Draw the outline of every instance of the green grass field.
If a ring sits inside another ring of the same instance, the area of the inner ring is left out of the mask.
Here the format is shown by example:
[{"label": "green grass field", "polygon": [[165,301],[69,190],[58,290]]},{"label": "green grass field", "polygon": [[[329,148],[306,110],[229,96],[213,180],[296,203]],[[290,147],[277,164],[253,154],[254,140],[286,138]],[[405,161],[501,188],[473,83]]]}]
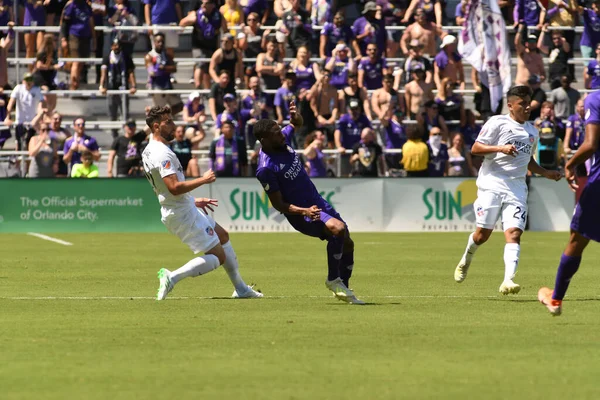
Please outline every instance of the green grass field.
[{"label": "green grass field", "polygon": [[371,303],[365,307],[347,305],[333,299],[324,286],[326,272],[324,243],[295,234],[232,234],[245,281],[256,282],[267,298],[256,300],[231,300],[232,288],[222,268],[210,274],[181,282],[164,303],[152,300],[157,288],[156,271],[161,267],[176,268],[193,256],[174,236],[155,234],[52,234],[75,245],[65,246],[24,235],[0,235],[0,399],[507,399],[600,399],[600,268],[600,246],[591,243],[559,318],[552,318],[534,298],[540,285],[551,285],[567,233],[526,233],[523,238],[520,269],[515,281],[524,287],[519,296],[503,297],[496,292],[503,278],[503,236],[495,234],[487,245],[479,250],[468,279],[460,286],[453,281],[453,269],[464,248],[467,234],[355,234],[356,264],[352,285],[358,296]]}]

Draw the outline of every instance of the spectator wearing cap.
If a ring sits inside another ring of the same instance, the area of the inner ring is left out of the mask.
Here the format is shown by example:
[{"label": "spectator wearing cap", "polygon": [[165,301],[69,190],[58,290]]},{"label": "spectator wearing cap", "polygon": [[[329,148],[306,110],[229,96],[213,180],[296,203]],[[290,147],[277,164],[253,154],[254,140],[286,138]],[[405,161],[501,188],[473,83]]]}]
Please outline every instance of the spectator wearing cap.
[{"label": "spectator wearing cap", "polygon": [[309,90],[320,79],[321,75],[320,67],[317,63],[310,60],[310,53],[307,46],[300,46],[297,51],[296,58],[291,62],[289,67],[294,71],[296,79],[295,84],[296,88]]},{"label": "spectator wearing cap", "polygon": [[247,176],[247,169],[248,161],[247,157],[246,144],[243,138],[235,135],[235,128],[231,121],[224,121],[221,128],[221,135],[214,140],[211,144],[209,152],[210,164],[217,177],[238,177]]},{"label": "spectator wearing cap", "polygon": [[191,153],[195,146],[189,138],[187,138],[183,126],[177,126],[175,132],[175,138],[169,145],[170,149],[174,152],[182,166],[183,171],[186,177],[199,177],[199,170],[196,157]]},{"label": "spectator wearing cap", "polygon": [[417,62],[413,62],[410,67],[412,72],[412,80],[404,86],[405,94],[405,101],[407,112],[407,116],[412,120],[416,119],[425,103],[434,99],[433,90],[433,83],[428,83],[426,80],[426,73],[423,65]]},{"label": "spectator wearing cap", "polygon": [[333,22],[326,22],[324,25],[320,35],[320,45],[319,50],[320,57],[324,59],[328,57],[332,57],[332,53],[336,47],[341,42],[349,46],[351,45],[358,57],[360,57],[361,53],[353,31],[350,27],[345,24],[345,17],[343,12],[338,11],[334,16]]},{"label": "spectator wearing cap", "polygon": [[420,131],[425,135],[421,139],[427,139],[427,133],[431,131],[435,127],[439,128],[441,132],[443,142],[448,142],[449,131],[444,118],[439,114],[439,106],[435,101],[431,100],[426,102],[424,106],[424,111],[417,116],[417,123],[420,127]]},{"label": "spectator wearing cap", "polygon": [[268,90],[277,90],[281,85],[281,76],[284,69],[283,57],[280,52],[277,51],[277,44],[275,40],[268,40],[266,44],[266,51],[258,55],[256,62],[256,72],[262,81],[261,86]]},{"label": "spectator wearing cap", "polygon": [[[101,68],[102,73],[101,75],[99,89],[102,95],[106,95],[108,90],[128,90],[133,95],[136,91],[135,66],[131,57],[126,54],[122,51],[120,42],[115,39],[112,44],[110,52],[104,57]],[[125,120],[129,116],[125,114],[125,109],[129,111],[129,96],[125,97],[126,105],[122,105],[122,95],[118,94],[107,95],[107,105],[108,111],[111,121],[116,121],[120,110]],[[115,139],[118,135],[118,130],[113,128],[112,133]]]},{"label": "spectator wearing cap", "polygon": [[368,90],[374,90],[382,87],[382,80],[383,76],[388,74],[389,72],[386,59],[379,56],[379,53],[375,44],[369,44],[367,47],[367,52],[368,56],[361,58],[358,67],[358,83],[360,87],[364,87]]},{"label": "spectator wearing cap", "polygon": [[420,9],[423,11],[425,17],[428,22],[434,22],[440,29],[442,26],[443,15],[442,2],[439,0],[412,0],[401,22],[404,24],[407,24],[412,16],[413,12]]},{"label": "spectator wearing cap", "polygon": [[342,115],[337,122],[334,134],[334,141],[336,149],[341,153],[342,161],[342,167],[340,172],[341,176],[348,176],[351,170],[350,159],[350,154],[345,151],[351,149],[361,140],[361,133],[364,128],[371,128],[371,122],[365,115],[360,113],[360,106],[358,100],[351,100],[348,105],[348,112]]},{"label": "spectator wearing cap", "polygon": [[241,131],[248,145],[257,142],[253,134],[253,125],[260,119],[265,119],[269,118],[272,110],[272,104],[270,104],[270,97],[261,90],[259,79],[256,75],[249,79],[249,87],[250,91],[243,96],[240,109],[241,121]]},{"label": "spectator wearing cap", "polygon": [[189,129],[193,129],[193,137],[201,136],[200,142],[204,137],[204,132],[203,125],[205,121],[206,123],[205,107],[202,103],[201,96],[198,91],[194,91],[189,95],[188,100],[185,104],[183,110],[183,119],[186,124],[186,131]]},{"label": "spectator wearing cap", "polygon": [[412,80],[412,67],[419,67],[425,70],[425,82],[430,83],[433,81],[433,66],[428,57],[423,56],[422,49],[423,51],[423,45],[418,40],[414,39],[409,43],[408,52],[408,56],[398,74],[395,73],[396,80],[395,78],[394,88],[398,90],[401,84],[406,84]]},{"label": "spectator wearing cap", "polygon": [[402,163],[408,177],[429,177],[429,149],[422,139],[423,134],[420,129],[413,125],[411,125],[407,130],[407,140],[402,149]]},{"label": "spectator wearing cap", "polygon": [[[84,0],[69,0],[64,7],[60,23],[61,39],[61,46],[64,51],[68,51],[69,57],[76,58],[89,58],[91,53],[91,49],[96,47],[96,37],[94,33],[95,26],[91,6]],[[80,78],[84,64],[80,62],[73,62],[71,66],[70,77],[70,89],[75,90],[79,88]]]},{"label": "spectator wearing cap", "polygon": [[220,70],[218,74],[218,79],[212,86],[209,95],[208,105],[212,120],[216,121],[218,114],[222,113],[225,108],[224,103],[224,95],[229,94],[236,95],[235,89],[230,86],[229,83],[231,79],[229,74],[230,73],[224,70]]},{"label": "spectator wearing cap", "polygon": [[16,124],[15,130],[17,151],[27,148],[29,140],[35,133],[31,126],[33,120],[42,108],[46,108],[45,102],[40,87],[35,86],[32,73],[26,72],[23,76],[22,83],[16,86],[11,93],[9,102],[6,108],[6,117],[3,123],[8,126],[12,126],[13,120],[9,117],[14,108],[16,112],[15,120]]},{"label": "spectator wearing cap", "polygon": [[518,60],[515,81],[515,85],[526,85],[529,79],[532,75],[536,75],[540,77],[542,82],[545,80],[545,73],[544,69],[543,58],[537,46],[537,37],[534,35],[529,35],[524,46],[521,40],[521,30],[520,28],[515,37],[515,46]]},{"label": "spectator wearing cap", "polygon": [[361,56],[367,56],[369,55],[368,51],[369,45],[374,45],[377,52],[376,56],[379,58],[385,55],[387,39],[387,34],[384,21],[376,18],[377,6],[373,0],[366,3],[362,12],[363,16],[357,19],[354,23],[352,29],[361,50]]},{"label": "spectator wearing cap", "polygon": [[223,97],[224,103],[224,111],[216,117],[215,122],[215,137],[219,137],[221,133],[221,128],[223,123],[227,121],[231,122],[231,123],[234,128],[234,132],[235,136],[241,136],[241,123],[242,119],[239,111],[238,110],[238,103],[236,97],[232,94],[228,93]]},{"label": "spectator wearing cap", "polygon": [[446,33],[442,29],[426,19],[423,9],[417,9],[415,16],[415,22],[406,28],[400,40],[401,51],[406,55],[410,55],[410,47],[415,47],[420,45],[424,53],[432,56],[432,55],[436,54],[436,38],[441,37],[445,37]]},{"label": "spectator wearing cap", "polygon": [[366,89],[358,85],[358,76],[355,74],[349,74],[348,77],[347,86],[340,90],[339,93],[340,110],[346,110],[350,101],[354,100],[358,101],[360,113],[366,115],[369,120],[372,120],[372,117],[368,93]]},{"label": "spectator wearing cap", "polygon": [[145,20],[147,26],[158,26],[151,32],[155,40],[158,33],[163,33],[164,37],[164,45],[170,57],[174,59],[174,49],[179,48],[179,32],[172,30],[161,30],[159,26],[177,26],[183,17],[181,5],[179,0],[143,0]]},{"label": "spectator wearing cap", "polygon": [[440,177],[447,176],[449,167],[448,159],[449,160],[448,148],[447,144],[443,143],[442,140],[441,130],[435,126],[429,133],[429,138],[426,144],[429,150],[429,156],[428,175],[431,177]]},{"label": "spectator wearing cap", "polygon": [[442,41],[440,52],[436,56],[434,62],[434,80],[439,91],[441,87],[441,81],[447,77],[458,84],[461,90],[465,90],[465,83],[464,70],[461,57],[456,50],[456,37],[449,35],[445,35]]},{"label": "spectator wearing cap", "polygon": [[541,78],[537,75],[533,75],[529,77],[528,82],[527,82],[532,91],[532,94],[530,106],[530,120],[536,120],[540,115],[542,105],[547,99],[545,92],[541,87]]},{"label": "spectator wearing cap", "polygon": [[335,122],[337,119],[339,114],[338,101],[338,93],[336,88],[330,84],[331,74],[327,69],[323,74],[320,79],[311,90],[311,95],[310,106],[313,112],[314,117],[317,123],[317,127],[326,133],[329,141],[333,140],[333,135],[335,128]]},{"label": "spectator wearing cap", "polygon": [[404,97],[393,88],[393,83],[394,79],[392,75],[388,74],[383,77],[382,82],[382,88],[375,90],[372,95],[371,102],[373,111],[384,127],[388,126],[394,116],[396,120],[401,121],[404,119],[406,108],[404,102]]},{"label": "spectator wearing cap", "polygon": [[217,49],[213,55],[212,55],[209,67],[209,73],[211,77],[215,82],[219,80],[219,71],[227,71],[231,78],[228,84],[230,91],[235,90],[236,83],[241,82],[243,75],[243,57],[240,51],[234,47],[234,38],[231,34],[227,33],[222,36],[221,44],[221,48]]},{"label": "spectator wearing cap", "polygon": [[546,23],[538,39],[537,46],[540,52],[548,56],[549,56],[548,76],[548,80],[552,89],[559,87],[561,76],[571,74],[568,60],[573,56],[570,56],[571,49],[569,44],[563,36],[562,32],[554,30],[551,34],[551,44],[548,46],[544,43],[548,29]]},{"label": "spectator wearing cap", "polygon": [[[107,162],[108,168],[108,178],[116,177],[120,178],[129,177],[137,177],[142,176],[141,165],[141,144],[146,138],[146,133],[143,131],[136,131],[136,122],[132,119],[128,119],[123,128],[123,135],[115,138],[110,149]],[[116,174],[113,173],[114,163],[115,157],[117,157],[116,170]]]},{"label": "spectator wearing cap", "polygon": [[290,0],[291,7],[283,12],[282,18],[283,24],[279,30],[287,36],[286,47],[286,57],[294,57],[297,53],[300,47],[305,46],[310,46],[312,38],[312,28],[311,24],[310,13],[301,7],[300,0]]},{"label": "spectator wearing cap", "polygon": [[460,94],[454,93],[457,84],[448,78],[444,78],[441,83],[441,86],[434,100],[438,105],[440,114],[446,121],[460,121],[456,123],[447,123],[450,131],[456,130],[465,123],[466,119],[464,100]]},{"label": "spectator wearing cap", "polygon": [[[191,36],[192,52],[193,58],[199,58],[210,59],[219,47],[219,34],[226,31],[227,27],[225,20],[217,9],[215,0],[199,0],[200,4],[192,9],[179,23],[180,26],[193,26],[193,31]],[[196,88],[202,87],[206,89],[211,86],[211,77],[209,73],[209,62],[201,61],[194,66],[194,84]]]},{"label": "spectator wearing cap", "polygon": [[385,164],[383,158],[383,151],[381,147],[376,141],[375,133],[372,128],[368,127],[362,130],[359,142],[354,145],[352,149],[352,155],[350,158],[350,163],[353,164],[353,177],[376,177],[385,175]]},{"label": "spectator wearing cap", "polygon": [[289,113],[289,103],[297,98],[295,94],[296,89],[295,84],[296,76],[293,70],[288,70],[285,75],[282,86],[277,91],[275,95],[274,104],[276,111],[277,123],[282,124],[284,120],[289,120],[290,116]]},{"label": "spectator wearing cap", "polygon": [[583,31],[580,42],[581,53],[583,58],[593,58],[594,51],[600,43],[600,30],[597,28],[600,23],[600,0],[591,0],[591,8],[588,8],[579,6],[578,9],[583,18]]},{"label": "spectator wearing cap", "polygon": [[81,163],[82,153],[89,151],[97,162],[101,157],[97,140],[85,133],[85,119],[82,117],[78,117],[74,119],[73,124],[74,135],[66,141],[63,150],[64,153],[63,158],[64,162],[69,165],[71,170],[75,164]]},{"label": "spectator wearing cap", "polygon": [[575,106],[580,98],[580,93],[569,85],[571,82],[569,76],[563,75],[560,80],[560,86],[551,91],[549,100],[554,104],[555,114],[558,119],[566,119],[575,112]]},{"label": "spectator wearing cap", "polygon": [[588,64],[584,71],[584,83],[586,89],[596,89],[600,88],[600,44],[599,42],[595,49],[596,53],[596,58],[591,60]]},{"label": "spectator wearing cap", "polygon": [[[139,19],[129,1],[130,0],[115,0],[115,4],[111,5],[107,10],[108,22],[108,26],[131,27],[139,25]],[[132,58],[135,44],[138,38],[138,32],[133,30],[120,30],[114,33],[113,40],[117,39],[120,43],[123,52]]]},{"label": "spectator wearing cap", "polygon": [[332,56],[326,59],[325,64],[325,70],[330,72],[331,74],[330,84],[340,91],[347,86],[348,76],[351,74],[356,73],[356,66],[354,61],[350,54],[350,50],[345,43],[339,43],[333,51]]},{"label": "spectator wearing cap", "polygon": [[98,166],[94,164],[94,156],[92,152],[87,150],[82,153],[81,158],[81,162],[77,164],[73,165],[71,172],[71,178],[99,178],[99,171]]},{"label": "spectator wearing cap", "polygon": [[[173,58],[165,51],[164,42],[166,37],[161,33],[157,33],[154,37],[154,49],[149,52],[145,58],[145,63],[149,76],[151,89],[156,90],[171,90],[173,87],[171,80],[173,74],[178,70]],[[179,95],[155,93],[153,97],[154,106],[163,107],[169,105],[174,116],[183,110],[183,104]]]}]

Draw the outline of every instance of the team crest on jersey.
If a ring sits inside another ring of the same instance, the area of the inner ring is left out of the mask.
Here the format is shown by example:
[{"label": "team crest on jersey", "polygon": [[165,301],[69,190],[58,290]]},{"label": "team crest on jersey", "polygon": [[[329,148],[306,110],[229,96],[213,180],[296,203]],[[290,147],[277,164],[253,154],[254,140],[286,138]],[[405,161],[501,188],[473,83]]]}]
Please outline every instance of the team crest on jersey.
[{"label": "team crest on jersey", "polygon": [[535,139],[533,135],[532,137],[530,134],[529,139],[530,143],[534,143]]},{"label": "team crest on jersey", "polygon": [[485,212],[481,206],[478,206],[476,210],[477,217],[478,216],[480,217],[483,216]]},{"label": "team crest on jersey", "polygon": [[171,163],[170,160],[166,160],[161,163],[161,164],[163,168],[168,169],[171,167]]},{"label": "team crest on jersey", "polygon": [[209,236],[213,236],[214,234],[214,229],[212,227],[208,227],[206,228],[206,232]]}]

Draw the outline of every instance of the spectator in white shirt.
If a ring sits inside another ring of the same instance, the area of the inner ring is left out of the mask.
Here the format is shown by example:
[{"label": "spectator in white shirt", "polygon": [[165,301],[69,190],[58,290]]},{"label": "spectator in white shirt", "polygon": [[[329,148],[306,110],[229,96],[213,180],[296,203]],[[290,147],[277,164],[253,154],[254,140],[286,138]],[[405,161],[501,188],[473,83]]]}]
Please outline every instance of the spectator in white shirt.
[{"label": "spectator in white shirt", "polygon": [[[15,122],[17,123],[15,130],[17,150],[21,150],[28,147],[28,143],[32,136],[36,134],[35,130],[31,127],[32,121],[41,109],[46,107],[45,102],[40,87],[34,85],[33,75],[28,72],[24,74],[22,84],[17,85],[11,93],[9,102],[7,106],[7,115],[4,124],[10,126]],[[13,109],[16,109],[15,121],[9,117]]]}]

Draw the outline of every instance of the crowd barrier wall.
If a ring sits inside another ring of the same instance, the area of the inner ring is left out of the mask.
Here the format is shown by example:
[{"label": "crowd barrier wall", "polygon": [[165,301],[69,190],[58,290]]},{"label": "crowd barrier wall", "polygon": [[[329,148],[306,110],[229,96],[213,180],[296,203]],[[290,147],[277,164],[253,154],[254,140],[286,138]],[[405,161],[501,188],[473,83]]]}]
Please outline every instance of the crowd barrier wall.
[{"label": "crowd barrier wall", "polygon": [[[160,221],[160,206],[150,186],[145,179],[107,179],[85,180],[50,179],[46,180],[4,179],[0,181],[0,233],[15,232],[167,232]],[[314,179],[317,189],[334,206],[354,232],[463,232],[473,231],[475,218],[473,207],[477,192],[474,178],[387,179],[338,179]],[[196,189],[193,193],[196,197],[211,197],[220,200],[213,217],[230,232],[293,232],[283,216],[271,206],[266,195],[257,181],[253,179],[222,178],[213,184]],[[530,229],[538,231],[567,231],[576,198],[563,181],[558,183],[535,177],[530,183],[529,212]]]}]

